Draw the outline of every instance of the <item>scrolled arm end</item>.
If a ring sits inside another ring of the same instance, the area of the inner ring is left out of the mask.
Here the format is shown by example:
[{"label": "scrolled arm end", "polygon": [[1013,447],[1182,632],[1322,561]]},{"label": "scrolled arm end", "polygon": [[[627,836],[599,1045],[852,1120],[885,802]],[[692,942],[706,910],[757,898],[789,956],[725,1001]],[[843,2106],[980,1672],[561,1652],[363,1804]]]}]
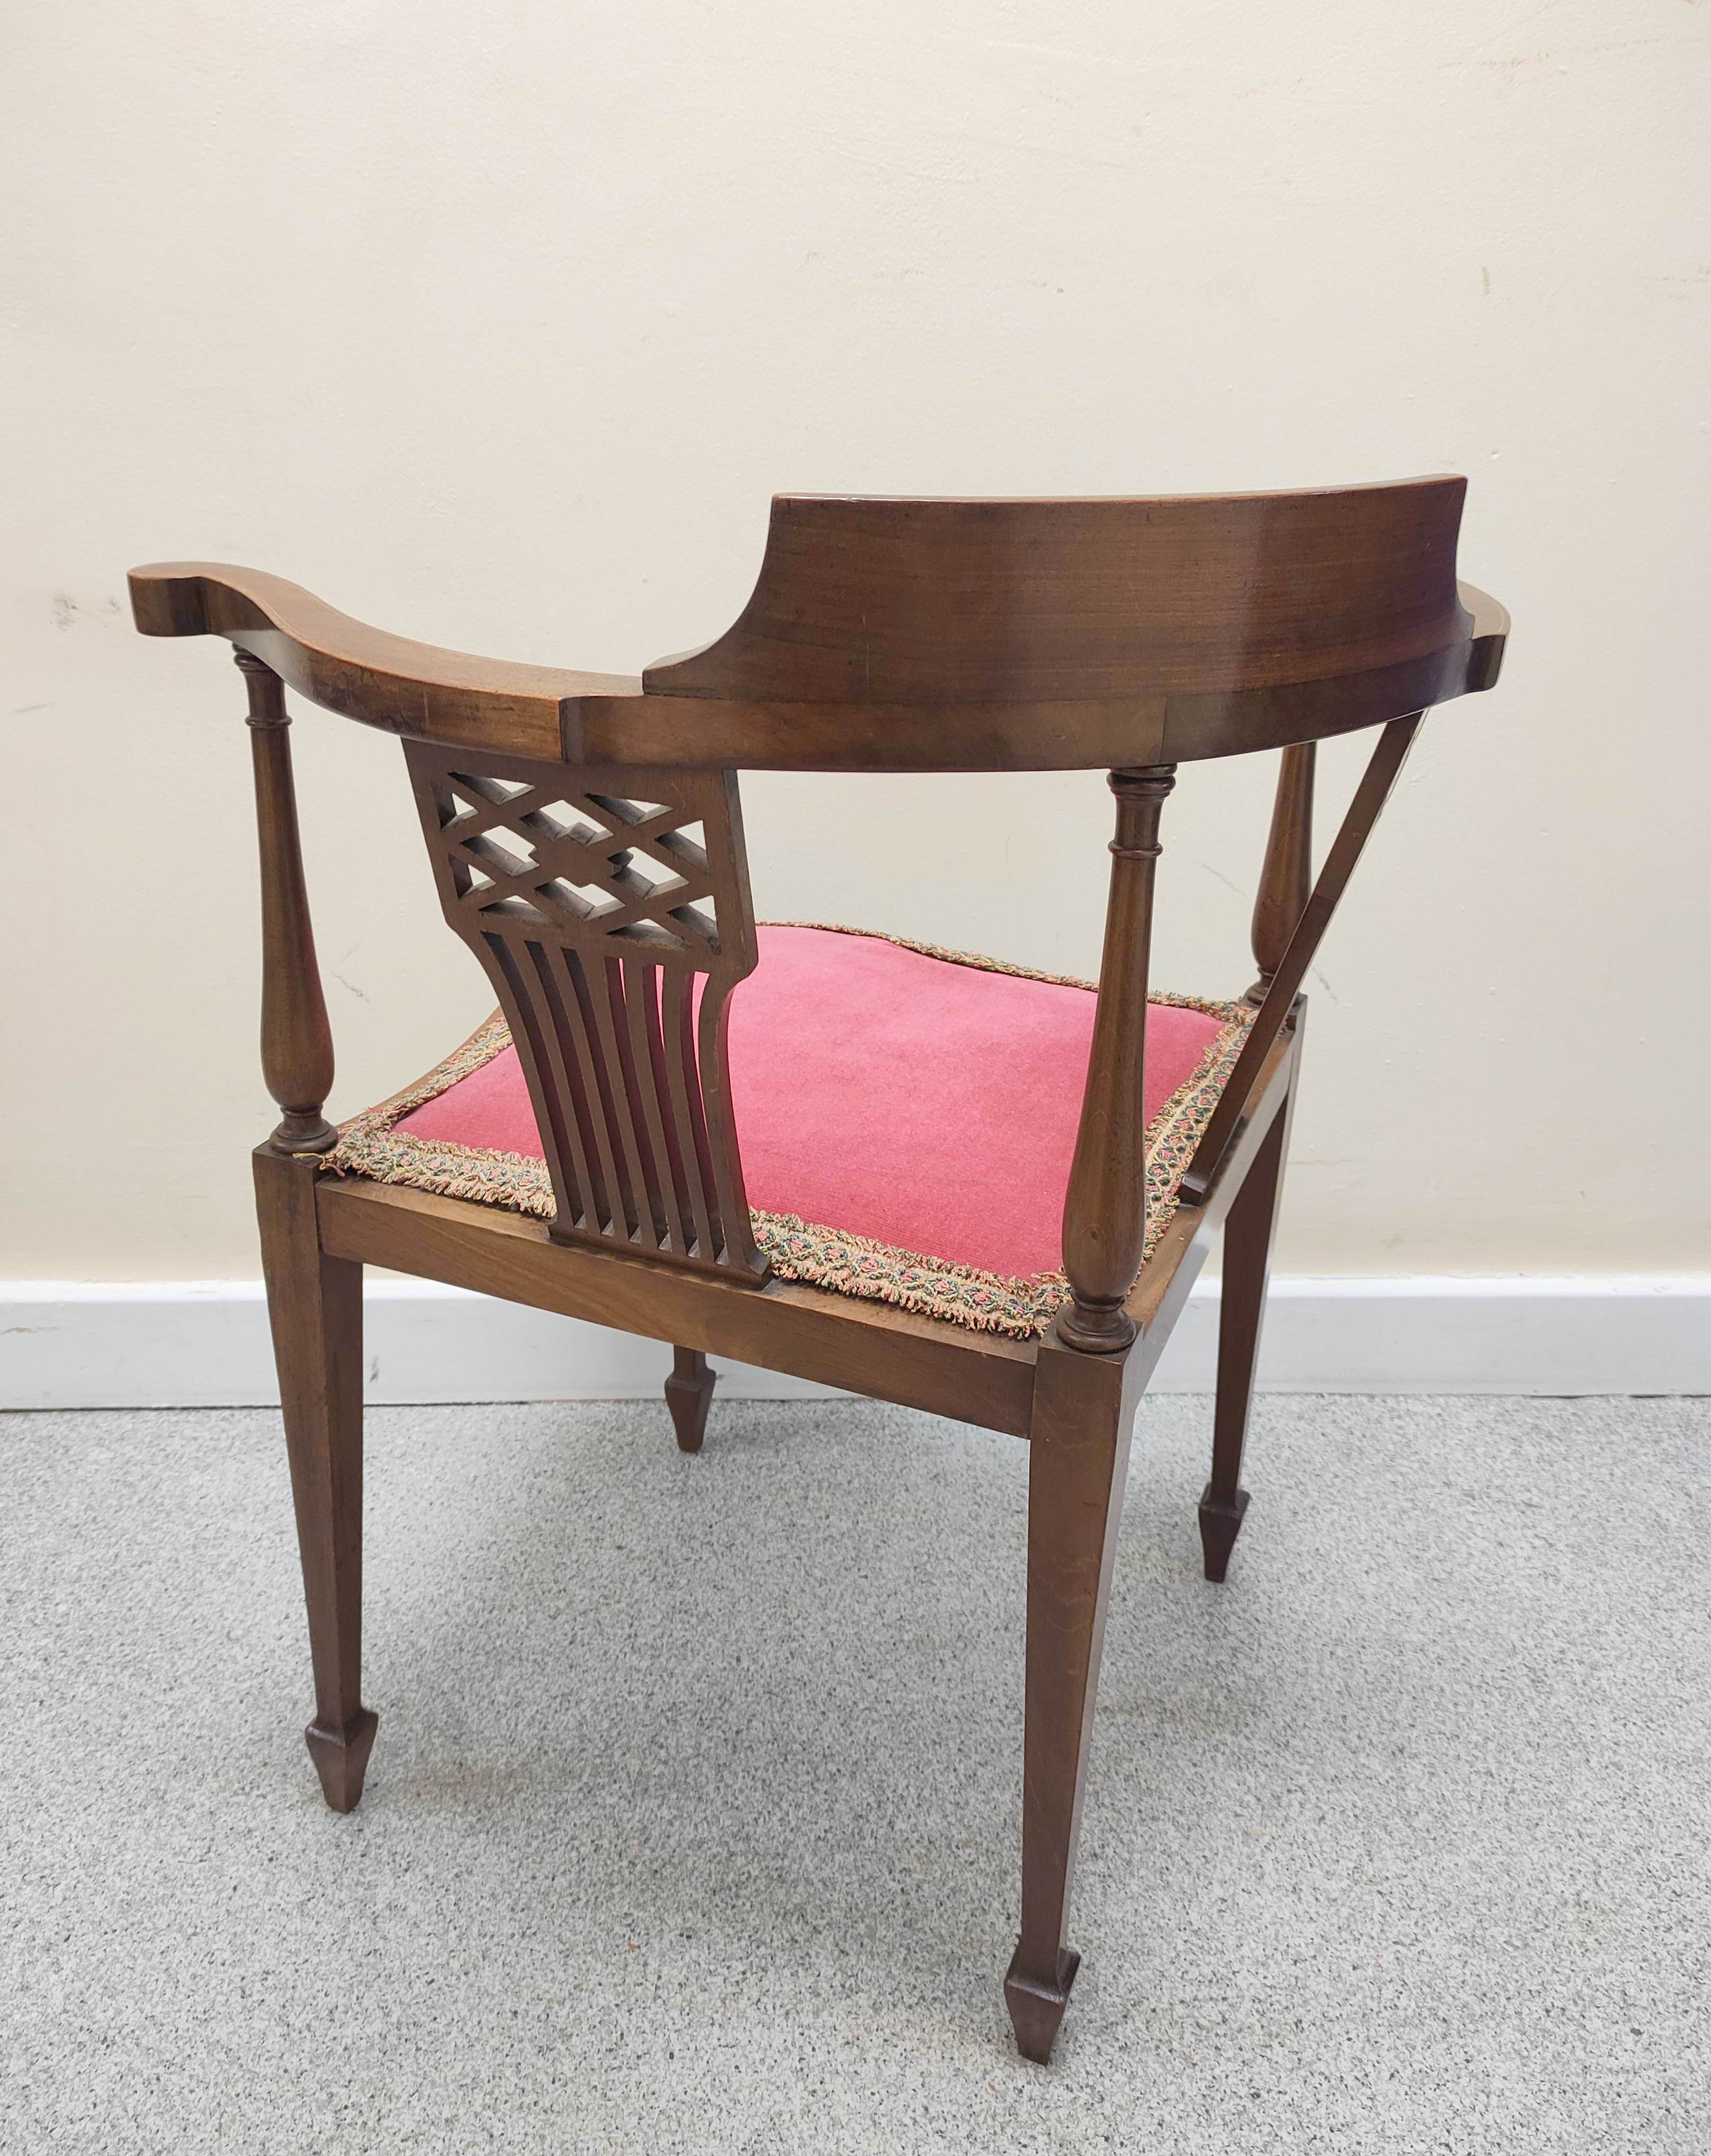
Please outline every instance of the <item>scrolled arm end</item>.
[{"label": "scrolled arm end", "polygon": [[205,582],[198,568],[189,565],[156,562],[131,570],[127,578],[134,624],[141,634],[166,637],[198,635],[213,633],[207,613]]},{"label": "scrolled arm end", "polygon": [[389,732],[546,758],[574,755],[586,711],[640,698],[634,678],[493,660],[392,635],[344,615],[297,585],[265,572],[218,562],[182,562],[146,565],[130,572],[132,612],[138,630],[152,636],[223,635],[264,661],[289,687],[327,709]]}]

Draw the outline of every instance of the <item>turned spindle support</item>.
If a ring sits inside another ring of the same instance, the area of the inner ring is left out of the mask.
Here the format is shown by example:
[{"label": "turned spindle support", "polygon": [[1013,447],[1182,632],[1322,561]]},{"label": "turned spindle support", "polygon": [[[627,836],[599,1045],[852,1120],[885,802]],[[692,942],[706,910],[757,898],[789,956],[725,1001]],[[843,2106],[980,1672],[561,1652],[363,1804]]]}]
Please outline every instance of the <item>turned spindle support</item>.
[{"label": "turned spindle support", "polygon": [[1252,947],[1259,977],[1246,992],[1245,1000],[1257,1007],[1262,1004],[1309,902],[1312,889],[1312,824],[1317,742],[1309,742],[1283,749],[1263,868],[1252,919]]},{"label": "turned spindle support", "polygon": [[242,650],[233,654],[247,687],[258,820],[264,946],[261,1054],[264,1081],[284,1116],[268,1142],[278,1153],[297,1154],[324,1152],[337,1143],[338,1133],[321,1113],[335,1076],[332,1041],[319,973],[303,870],[289,737],[289,721],[279,677],[261,660]]},{"label": "turned spindle support", "polygon": [[1174,765],[1110,773],[1108,782],[1117,800],[1117,815],[1097,1009],[1077,1142],[1065,1202],[1063,1259],[1074,1301],[1058,1312],[1055,1331],[1065,1344],[1090,1353],[1120,1352],[1134,1340],[1136,1328],[1123,1306],[1140,1271],[1145,1235],[1145,1125],[1143,1086],[1150,950],[1159,824],[1163,802],[1174,786]]}]

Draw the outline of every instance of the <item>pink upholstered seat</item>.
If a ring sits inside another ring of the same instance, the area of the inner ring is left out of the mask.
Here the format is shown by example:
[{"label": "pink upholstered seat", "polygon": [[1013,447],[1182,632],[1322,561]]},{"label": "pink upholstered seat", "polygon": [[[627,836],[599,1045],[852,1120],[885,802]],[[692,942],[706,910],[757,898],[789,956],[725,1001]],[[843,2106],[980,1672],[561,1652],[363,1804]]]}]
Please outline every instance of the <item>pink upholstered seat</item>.
[{"label": "pink upholstered seat", "polygon": [[[1061,1297],[1061,1221],[1089,1050],[1095,1001],[1088,987],[929,952],[881,937],[808,927],[761,927],[759,968],[732,995],[729,1034],[733,1105],[756,1234],[777,1271],[999,1330],[1035,1332]],[[386,1122],[383,1149],[367,1157],[349,1136],[335,1164],[550,1213],[536,1124],[517,1055],[494,1029],[498,1050],[448,1082]],[[1170,999],[1155,1003],[1149,1019],[1145,1097],[1151,1158],[1149,1187],[1155,1232],[1174,1205],[1176,1183],[1232,1061],[1248,1014],[1242,1006]],[[488,1163],[472,1175],[465,1149]]]}]

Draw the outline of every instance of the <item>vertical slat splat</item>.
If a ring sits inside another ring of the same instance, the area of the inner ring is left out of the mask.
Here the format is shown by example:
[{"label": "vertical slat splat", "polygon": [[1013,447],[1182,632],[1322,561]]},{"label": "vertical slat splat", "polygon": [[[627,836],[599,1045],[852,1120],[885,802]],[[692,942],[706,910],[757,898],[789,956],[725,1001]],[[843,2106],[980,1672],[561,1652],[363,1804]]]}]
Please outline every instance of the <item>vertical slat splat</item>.
[{"label": "vertical slat splat", "polygon": [[716,1183],[726,1262],[735,1267],[759,1270],[760,1262],[753,1240],[732,1111],[726,1040],[728,999],[710,991],[704,995],[699,1018],[699,1067],[709,1149]]},{"label": "vertical slat splat", "polygon": [[632,1240],[637,1225],[632,1187],[625,1163],[612,1087],[614,1075],[603,1049],[597,1007],[597,986],[578,952],[566,947],[558,954],[566,981],[596,1137],[609,1199],[609,1232],[628,1243]]},{"label": "vertical slat splat", "polygon": [[674,1254],[685,1254],[687,1243],[673,1165],[674,1135],[669,1132],[670,1101],[661,1097],[653,1042],[658,1032],[657,1000],[662,969],[655,963],[626,960],[623,965],[623,997],[628,1049],[626,1069],[633,1096],[640,1103],[643,1123],[653,1168],[651,1190],[656,1209],[656,1219]]},{"label": "vertical slat splat", "polygon": [[683,1152],[699,1246],[710,1259],[718,1259],[723,1245],[718,1204],[703,1112],[694,1041],[696,974],[684,970],[673,983],[669,1008],[663,1008],[663,1028],[669,1079],[678,1126],[684,1140]]},{"label": "vertical slat splat", "polygon": [[625,1060],[621,962],[610,957],[586,961],[583,967],[612,1113],[615,1149],[621,1158],[633,1231],[641,1243],[658,1247],[644,1151],[638,1136],[638,1121]]},{"label": "vertical slat splat", "polygon": [[539,983],[524,951],[503,933],[489,933],[483,939],[489,956],[489,972],[497,988],[527,1081],[545,1156],[561,1210],[576,1208],[576,1194],[566,1170],[569,1151],[562,1096],[551,1081],[551,1014],[544,1009]]},{"label": "vertical slat splat", "polygon": [[499,993],[526,1075],[556,1202],[554,1235],[602,1241],[663,1261],[760,1277],[730,1106],[724,1031],[730,994],[758,960],[735,775],[726,772],[558,764],[408,741],[405,751],[445,916],[481,959]]},{"label": "vertical slat splat", "polygon": [[554,963],[555,954],[542,943],[530,939],[525,947],[544,1012],[551,1022],[545,1029],[554,1114],[562,1129],[567,1168],[573,1173],[576,1202],[573,1219],[563,1224],[598,1231],[611,1219],[605,1179],[600,1171],[576,1034],[566,999],[566,986]]}]

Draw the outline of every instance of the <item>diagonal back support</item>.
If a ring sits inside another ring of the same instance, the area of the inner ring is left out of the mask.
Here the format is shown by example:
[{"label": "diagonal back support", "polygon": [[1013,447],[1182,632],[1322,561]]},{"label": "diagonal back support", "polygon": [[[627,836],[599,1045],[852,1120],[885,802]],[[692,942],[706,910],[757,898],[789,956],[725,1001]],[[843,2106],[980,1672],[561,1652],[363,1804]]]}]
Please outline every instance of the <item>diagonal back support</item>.
[{"label": "diagonal back support", "polygon": [[725,1031],[730,990],[756,964],[757,952],[735,777],[725,771],[585,767],[408,742],[405,752],[445,919],[481,961],[497,992],[525,1073],[557,1204],[553,1237],[758,1281],[766,1271],[753,1243],[730,1095]]},{"label": "diagonal back support", "polygon": [[1255,1080],[1287,1019],[1309,966],[1401,772],[1424,714],[1417,712],[1396,719],[1384,727],[1314,889],[1265,987],[1264,995],[1247,1042],[1208,1124],[1180,1189],[1183,1203],[1204,1203],[1245,1113]]}]

